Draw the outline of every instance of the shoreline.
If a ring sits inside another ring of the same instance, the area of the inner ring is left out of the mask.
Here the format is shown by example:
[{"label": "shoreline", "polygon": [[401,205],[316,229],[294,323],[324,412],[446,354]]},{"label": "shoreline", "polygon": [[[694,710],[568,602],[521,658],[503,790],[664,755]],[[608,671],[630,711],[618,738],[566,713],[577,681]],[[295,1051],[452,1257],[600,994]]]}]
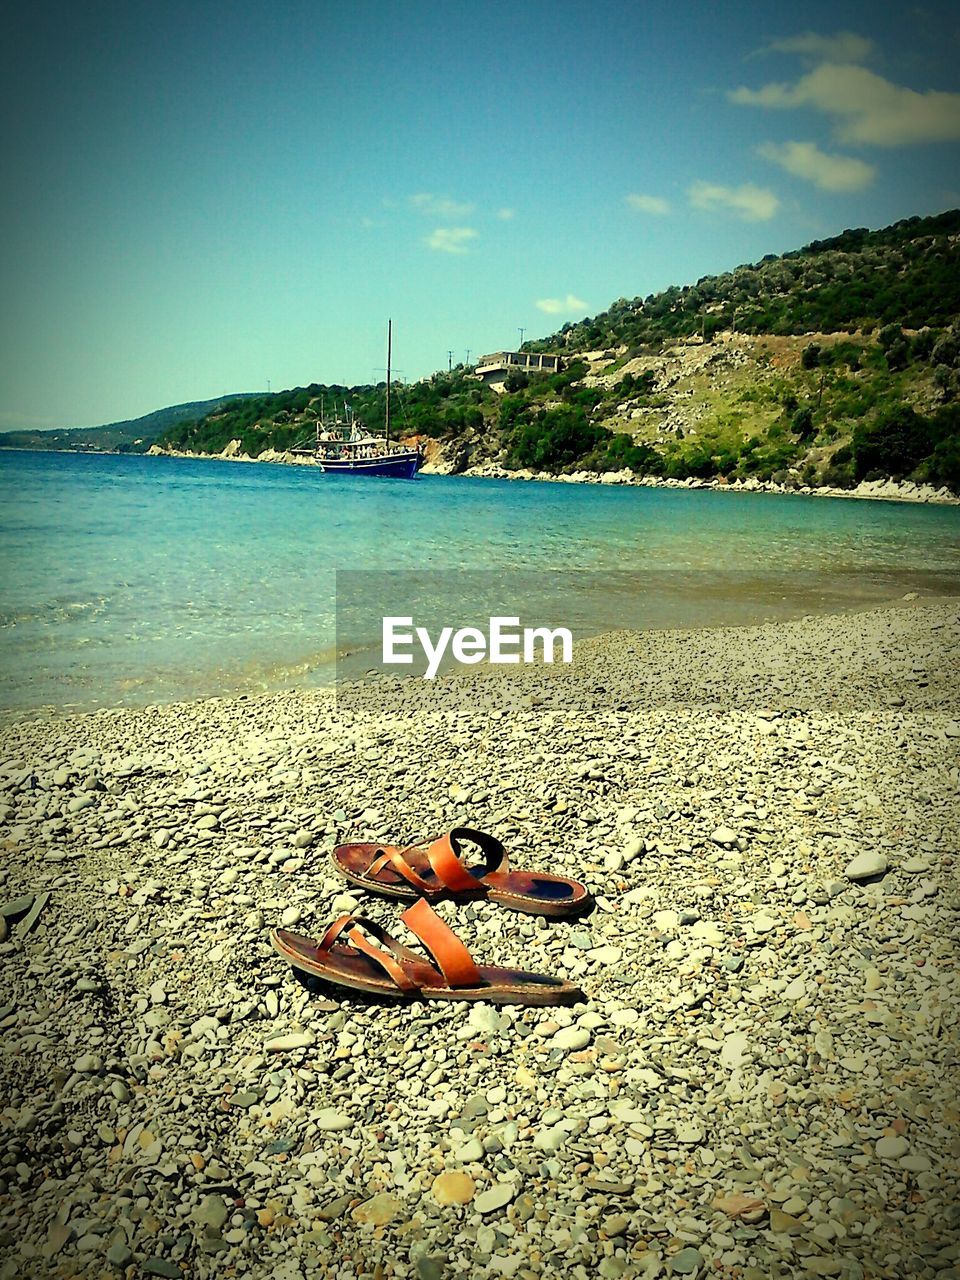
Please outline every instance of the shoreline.
[{"label": "shoreline", "polygon": [[[955,506],[960,505],[960,495],[954,494],[945,486],[922,485],[890,479],[860,482],[855,488],[847,490],[828,486],[789,486],[753,479],[728,481],[722,478],[677,480],[638,475],[629,470],[601,473],[582,471],[566,474],[558,474],[521,469],[510,471],[495,464],[482,464],[457,473],[434,467],[428,463],[419,474],[482,479],[495,479],[670,489],[679,490],[704,490],[729,493],[764,493],[785,496],[805,496]],[[273,463],[283,465],[314,466],[313,460],[269,449],[256,458],[231,450],[229,445],[220,454],[206,454],[151,446],[145,456],[184,458],[249,463]]]},{"label": "shoreline", "polygon": [[[90,717],[121,716],[145,711],[182,712],[213,704],[254,703],[276,698],[306,698],[329,699],[387,688],[397,690],[459,688],[457,683],[479,678],[534,680],[562,676],[599,646],[616,643],[624,637],[652,642],[659,640],[671,646],[709,636],[753,631],[760,627],[776,629],[800,624],[900,611],[960,608],[960,594],[922,594],[912,591],[905,595],[878,601],[862,601],[842,608],[833,606],[814,613],[798,605],[794,615],[707,623],[694,623],[638,629],[617,627],[579,638],[574,645],[574,661],[569,665],[550,667],[538,663],[522,670],[495,665],[485,661],[475,666],[443,666],[434,681],[426,681],[419,675],[378,670],[373,676],[354,675],[338,678],[334,671],[330,683],[304,683],[268,688],[253,683],[250,688],[236,687],[191,696],[151,697],[142,702],[122,701],[84,707],[49,703],[31,707],[0,707],[0,737],[5,729],[25,724],[44,723],[52,725],[71,723]],[[363,652],[360,667],[377,658],[376,644]]]},{"label": "shoreline", "polygon": [[[548,679],[494,669],[436,682],[364,687],[354,701],[294,693],[129,710],[0,727],[0,902],[8,905],[0,941],[2,1131],[17,1153],[0,1178],[0,1214],[14,1223],[5,1275],[98,1277],[105,1273],[274,1276],[281,1251],[287,1269],[330,1280],[347,1264],[390,1277],[457,1275],[690,1274],[862,1276],[942,1271],[960,1174],[950,1135],[958,1114],[949,1071],[959,1037],[953,945],[960,807],[948,781],[959,733],[960,616],[955,602],[688,633],[613,633],[586,642],[583,662]],[[277,923],[317,938],[339,912],[360,910],[409,944],[394,903],[358,895],[332,873],[330,850],[342,840],[417,840],[465,823],[503,838],[516,865],[579,878],[596,893],[597,910],[574,924],[517,915],[489,902],[440,909],[477,960],[567,977],[585,991],[586,1003],[560,1009],[369,1002],[299,983],[268,943]]]}]

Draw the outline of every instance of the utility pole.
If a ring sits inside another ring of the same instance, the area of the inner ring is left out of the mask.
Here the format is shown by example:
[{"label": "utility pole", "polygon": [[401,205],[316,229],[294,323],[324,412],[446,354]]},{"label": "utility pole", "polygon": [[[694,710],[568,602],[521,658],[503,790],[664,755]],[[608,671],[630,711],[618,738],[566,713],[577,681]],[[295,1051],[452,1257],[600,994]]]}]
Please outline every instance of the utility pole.
[{"label": "utility pole", "polygon": [[268,377],[267,381],[268,387],[268,394],[272,393],[271,392],[271,381]]},{"label": "utility pole", "polygon": [[525,327],[518,327],[518,331],[520,336],[520,348],[522,349],[525,331]]},{"label": "utility pole", "polygon": [[470,361],[471,349],[467,347],[466,352],[466,367],[470,367]]},{"label": "utility pole", "polygon": [[448,372],[452,372],[452,360],[453,352],[452,350],[448,350]]}]

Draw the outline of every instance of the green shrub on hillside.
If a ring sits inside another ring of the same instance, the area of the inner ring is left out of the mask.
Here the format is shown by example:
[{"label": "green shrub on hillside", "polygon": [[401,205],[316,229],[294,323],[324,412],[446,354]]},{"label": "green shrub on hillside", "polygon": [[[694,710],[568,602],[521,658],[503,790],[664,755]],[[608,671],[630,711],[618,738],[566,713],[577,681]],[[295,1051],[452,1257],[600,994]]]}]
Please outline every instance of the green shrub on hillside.
[{"label": "green shrub on hillside", "polygon": [[921,463],[917,470],[916,479],[940,486],[945,485],[955,492],[960,492],[960,435],[955,424],[952,433],[941,439],[930,456]]},{"label": "green shrub on hillside", "polygon": [[870,479],[880,476],[906,477],[933,451],[936,442],[932,437],[930,421],[920,415],[910,406],[901,404],[881,414],[870,423],[859,426],[854,433],[853,442],[854,473],[857,480]]},{"label": "green shrub on hillside", "polygon": [[663,458],[656,450],[645,444],[634,442],[629,435],[617,432],[612,434],[583,459],[582,465],[587,469],[603,472],[629,469],[638,475],[655,476],[661,475],[663,471]]},{"label": "green shrub on hillside", "polygon": [[562,406],[551,410],[541,411],[533,421],[520,421],[513,431],[509,448],[509,457],[512,465],[545,470],[559,470],[580,461],[610,435],[607,429],[589,422],[581,407]]}]

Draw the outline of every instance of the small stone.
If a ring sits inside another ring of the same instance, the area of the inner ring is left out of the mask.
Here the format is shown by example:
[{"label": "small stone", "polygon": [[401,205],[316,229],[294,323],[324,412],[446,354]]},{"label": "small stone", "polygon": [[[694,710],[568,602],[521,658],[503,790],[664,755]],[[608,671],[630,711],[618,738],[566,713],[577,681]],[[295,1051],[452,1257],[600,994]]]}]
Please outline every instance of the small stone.
[{"label": "small stone", "polygon": [[876,1154],[878,1158],[894,1160],[906,1155],[909,1150],[909,1141],[901,1135],[889,1135],[881,1138],[876,1144]]},{"label": "small stone", "polygon": [[550,1153],[556,1153],[569,1137],[568,1131],[560,1125],[556,1125],[539,1130],[533,1140],[533,1146],[539,1150]]},{"label": "small stone", "polygon": [[622,949],[614,945],[604,945],[592,949],[587,952],[588,959],[603,965],[612,965],[617,963],[622,957]]},{"label": "small stone", "polygon": [[315,1043],[316,1039],[313,1033],[308,1031],[291,1032],[273,1038],[265,1042],[264,1049],[272,1053],[297,1050],[312,1047]]},{"label": "small stone", "polygon": [[772,1208],[770,1212],[770,1230],[777,1233],[796,1235],[803,1233],[805,1225],[798,1218],[778,1208]]},{"label": "small stone", "polygon": [[231,1105],[245,1109],[255,1105],[259,1102],[261,1096],[259,1092],[248,1090],[241,1090],[230,1097],[229,1101]]},{"label": "small stone", "polygon": [[490,1213],[502,1208],[511,1202],[517,1194],[517,1184],[510,1182],[499,1182],[482,1192],[476,1198],[474,1202],[476,1209],[483,1214]]},{"label": "small stone", "polygon": [[910,874],[922,874],[928,872],[931,866],[929,859],[923,856],[916,855],[908,858],[900,864],[902,870]]},{"label": "small stone", "polygon": [[398,1197],[388,1191],[376,1194],[370,1199],[359,1205],[353,1210],[352,1217],[357,1223],[374,1226],[383,1226],[393,1220],[402,1210],[402,1204]]},{"label": "small stone", "polygon": [[678,1274],[685,1275],[695,1274],[703,1265],[703,1258],[699,1250],[691,1246],[683,1249],[668,1260],[669,1265],[672,1271]]},{"label": "small stone", "polygon": [[725,1036],[720,1051],[720,1060],[723,1065],[732,1069],[738,1069],[741,1065],[744,1057],[749,1047],[749,1038],[746,1032],[734,1032]]},{"label": "small stone", "polygon": [[554,1034],[550,1041],[551,1045],[567,1052],[577,1051],[586,1048],[590,1041],[590,1032],[585,1028],[575,1025],[562,1028]]},{"label": "small stone", "polygon": [[626,1273],[627,1263],[625,1259],[613,1255],[603,1257],[599,1264],[597,1272],[601,1280],[619,1280]]},{"label": "small stone", "polygon": [[844,869],[844,874],[848,880],[858,882],[882,875],[888,870],[888,862],[885,855],[877,851],[863,851],[851,860]]},{"label": "small stone", "polygon": [[163,1277],[167,1280],[183,1280],[184,1274],[177,1264],[168,1259],[153,1256],[146,1259],[143,1264],[143,1274]]},{"label": "small stone", "polygon": [[723,846],[729,846],[735,843],[737,839],[737,833],[728,826],[724,825],[720,825],[711,833],[710,840],[714,843]]},{"label": "small stone", "polygon": [[725,936],[721,928],[715,922],[698,920],[692,924],[691,936],[711,946],[716,947],[722,946],[725,941]]},{"label": "small stone", "polygon": [[806,1275],[821,1276],[837,1276],[844,1270],[844,1259],[827,1255],[821,1256],[809,1257],[804,1260]]},{"label": "small stone", "polygon": [[903,1156],[899,1161],[899,1167],[907,1172],[916,1173],[928,1172],[932,1170],[932,1161],[927,1157],[919,1154],[909,1155]]},{"label": "small stone", "polygon": [[73,1065],[73,1070],[78,1073],[83,1074],[93,1074],[99,1072],[103,1066],[103,1060],[99,1055],[91,1053],[81,1055],[76,1059]]},{"label": "small stone", "polygon": [[324,1222],[332,1222],[344,1214],[351,1204],[353,1197],[348,1194],[328,1202],[318,1211],[317,1216]]},{"label": "small stone", "polygon": [[431,1192],[437,1203],[445,1206],[466,1204],[473,1198],[475,1191],[475,1182],[467,1173],[456,1171],[448,1171],[438,1175],[432,1183]]},{"label": "small stone", "polygon": [[698,1145],[704,1141],[704,1131],[702,1127],[695,1123],[678,1124],[676,1131],[676,1135],[677,1141],[685,1145]]},{"label": "small stone", "polygon": [[121,1240],[114,1243],[108,1248],[105,1255],[108,1262],[117,1267],[123,1269],[127,1267],[133,1259],[133,1255],[126,1242]]},{"label": "small stone", "polygon": [[456,1159],[464,1164],[481,1160],[484,1155],[484,1147],[478,1138],[471,1138],[454,1152]]},{"label": "small stone", "polygon": [[657,932],[664,934],[672,932],[679,926],[679,914],[676,910],[666,909],[654,913],[652,919],[653,925]]},{"label": "small stone", "polygon": [[314,1122],[321,1131],[329,1132],[343,1131],[354,1127],[354,1121],[349,1115],[331,1108],[324,1108],[317,1112],[313,1118]]},{"label": "small stone", "polygon": [[714,1199],[713,1203],[715,1207],[732,1219],[742,1218],[747,1221],[757,1221],[766,1214],[766,1207],[763,1202],[756,1197],[748,1193],[738,1192],[727,1193]]},{"label": "small stone", "polygon": [[300,907],[293,906],[285,908],[281,916],[281,926],[289,928],[299,923],[302,918],[303,913]]},{"label": "small stone", "polygon": [[47,1237],[43,1252],[46,1257],[52,1258],[61,1251],[65,1244],[71,1239],[73,1232],[69,1224],[65,1224],[54,1221],[47,1232]]},{"label": "small stone", "polygon": [[883,986],[883,980],[879,970],[875,967],[871,966],[864,970],[864,989],[865,993],[870,994],[880,990]]},{"label": "small stone", "polygon": [[416,1268],[417,1280],[443,1280],[447,1272],[446,1262],[442,1258],[430,1256],[419,1256],[416,1261]]},{"label": "small stone", "polygon": [[198,1225],[209,1227],[218,1232],[223,1228],[229,1215],[229,1210],[223,1198],[219,1195],[211,1194],[204,1197],[199,1204],[193,1211],[192,1217]]},{"label": "small stone", "polygon": [[601,1225],[604,1233],[608,1238],[624,1235],[628,1228],[629,1224],[629,1218],[623,1214],[615,1214],[604,1219]]}]

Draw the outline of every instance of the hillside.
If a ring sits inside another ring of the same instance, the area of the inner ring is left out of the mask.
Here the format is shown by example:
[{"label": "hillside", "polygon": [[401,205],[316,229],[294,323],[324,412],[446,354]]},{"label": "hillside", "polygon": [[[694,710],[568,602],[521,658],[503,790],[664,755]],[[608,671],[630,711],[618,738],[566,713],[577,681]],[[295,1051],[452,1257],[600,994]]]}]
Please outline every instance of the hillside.
[{"label": "hillside", "polygon": [[[395,420],[402,434],[432,438],[427,451],[433,469],[454,472],[486,464],[543,471],[618,470],[676,478],[717,476],[846,487],[876,477],[910,478],[960,490],[960,209],[929,218],[912,218],[878,231],[856,230],[646,298],[621,299],[602,314],[525,345],[525,350],[563,351],[567,366],[556,375],[510,374],[500,397],[461,367],[404,389]],[[315,386],[230,404],[194,422],[181,422],[160,439],[164,447],[210,453],[230,449],[254,457],[287,449],[309,435],[322,405],[347,400],[372,430],[382,426],[384,388]]]},{"label": "hillside", "polygon": [[204,401],[190,402],[157,410],[136,419],[116,422],[96,427],[46,430],[25,429],[0,432],[0,448],[47,450],[102,451],[135,452],[144,451],[160,436],[175,424],[184,420],[192,421],[217,409],[228,402],[234,402],[254,393],[241,393]]}]

